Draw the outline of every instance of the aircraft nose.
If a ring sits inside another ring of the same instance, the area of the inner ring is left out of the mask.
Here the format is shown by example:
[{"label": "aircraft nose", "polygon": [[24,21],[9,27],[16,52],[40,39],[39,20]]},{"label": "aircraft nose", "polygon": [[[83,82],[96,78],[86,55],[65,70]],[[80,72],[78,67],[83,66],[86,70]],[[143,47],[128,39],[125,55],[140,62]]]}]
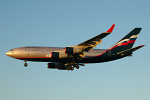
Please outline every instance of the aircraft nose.
[{"label": "aircraft nose", "polygon": [[5,53],[7,56],[11,56],[13,54],[11,53],[13,52],[9,51]]}]

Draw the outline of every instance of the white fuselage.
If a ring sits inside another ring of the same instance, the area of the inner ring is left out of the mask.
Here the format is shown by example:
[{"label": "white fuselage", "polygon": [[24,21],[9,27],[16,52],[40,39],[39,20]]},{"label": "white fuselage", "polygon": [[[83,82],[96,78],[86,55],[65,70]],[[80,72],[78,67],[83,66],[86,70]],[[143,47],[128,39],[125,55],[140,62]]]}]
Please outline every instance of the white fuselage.
[{"label": "white fuselage", "polygon": [[[18,59],[23,58],[50,58],[51,52],[61,51],[65,50],[65,48],[57,47],[18,47],[20,48],[16,48],[12,49],[5,54],[9,56],[10,56],[10,57]],[[85,53],[85,57],[93,57],[99,55],[107,50],[103,49],[92,49],[94,50],[89,50],[89,52],[83,52]]]}]

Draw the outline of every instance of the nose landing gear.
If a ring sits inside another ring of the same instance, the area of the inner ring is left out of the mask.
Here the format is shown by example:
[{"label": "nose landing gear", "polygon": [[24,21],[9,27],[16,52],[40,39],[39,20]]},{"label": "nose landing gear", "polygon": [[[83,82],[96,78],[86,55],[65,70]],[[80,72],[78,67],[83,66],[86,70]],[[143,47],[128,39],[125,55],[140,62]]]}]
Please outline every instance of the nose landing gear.
[{"label": "nose landing gear", "polygon": [[26,68],[28,66],[27,62],[26,64],[27,60],[23,61],[25,62],[24,65]]}]

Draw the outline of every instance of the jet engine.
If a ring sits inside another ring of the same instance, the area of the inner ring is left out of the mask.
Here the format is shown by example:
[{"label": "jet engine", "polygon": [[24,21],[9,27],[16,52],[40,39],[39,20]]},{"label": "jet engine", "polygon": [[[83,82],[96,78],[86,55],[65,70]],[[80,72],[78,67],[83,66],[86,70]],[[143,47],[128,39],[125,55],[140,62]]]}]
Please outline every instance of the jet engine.
[{"label": "jet engine", "polygon": [[65,53],[72,54],[82,53],[82,49],[73,47],[65,47]]},{"label": "jet engine", "polygon": [[68,57],[68,54],[59,52],[51,52],[51,58],[64,58]]},{"label": "jet engine", "polygon": [[53,69],[66,70],[68,69],[69,65],[62,64],[58,63],[48,63],[47,66],[49,69]]}]

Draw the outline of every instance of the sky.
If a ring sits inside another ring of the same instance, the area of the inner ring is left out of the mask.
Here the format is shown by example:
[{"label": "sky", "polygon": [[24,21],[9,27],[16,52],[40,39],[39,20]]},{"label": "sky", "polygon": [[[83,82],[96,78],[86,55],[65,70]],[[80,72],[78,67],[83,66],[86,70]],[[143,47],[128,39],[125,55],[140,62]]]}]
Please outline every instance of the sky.
[{"label": "sky", "polygon": [[[0,71],[0,100],[150,100],[150,52],[149,54],[150,48],[149,42],[150,34],[149,32],[150,28],[150,0],[0,0]],[[6,52],[13,48],[19,47],[30,46],[64,47],[76,45],[99,34],[108,30],[112,24],[116,25],[112,34],[104,38],[102,43],[95,48],[100,49],[107,49],[113,45],[129,32],[136,27],[141,27],[142,29],[138,38],[133,47],[140,45],[146,45],[146,46],[134,52],[133,56],[110,62],[93,64],[88,64],[73,71],[67,71],[48,69],[46,62],[28,62],[28,67],[24,68],[24,61],[14,59],[5,55]]]}]

